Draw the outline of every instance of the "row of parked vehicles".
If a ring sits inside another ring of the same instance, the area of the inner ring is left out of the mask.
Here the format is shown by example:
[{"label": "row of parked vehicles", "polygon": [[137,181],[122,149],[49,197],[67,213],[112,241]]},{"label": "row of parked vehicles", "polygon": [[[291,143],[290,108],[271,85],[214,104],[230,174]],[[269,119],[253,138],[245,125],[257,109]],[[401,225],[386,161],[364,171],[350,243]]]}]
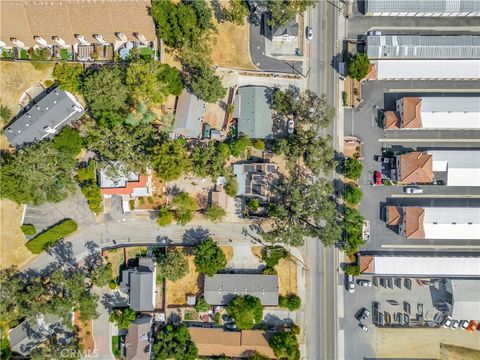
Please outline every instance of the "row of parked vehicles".
[{"label": "row of parked vehicles", "polygon": [[[352,275],[348,275],[347,282],[347,288],[348,292],[353,293],[355,290],[355,281],[353,276]],[[370,280],[358,279],[357,282],[358,285],[364,287],[370,287],[372,286],[372,282]]]},{"label": "row of parked vehicles", "polygon": [[451,316],[447,316],[443,322],[442,327],[446,328],[450,328],[451,330],[455,330],[459,328],[459,329],[469,331],[467,332],[472,332],[480,328],[479,324],[472,320],[471,321],[467,320],[458,320],[452,319],[452,317]]}]

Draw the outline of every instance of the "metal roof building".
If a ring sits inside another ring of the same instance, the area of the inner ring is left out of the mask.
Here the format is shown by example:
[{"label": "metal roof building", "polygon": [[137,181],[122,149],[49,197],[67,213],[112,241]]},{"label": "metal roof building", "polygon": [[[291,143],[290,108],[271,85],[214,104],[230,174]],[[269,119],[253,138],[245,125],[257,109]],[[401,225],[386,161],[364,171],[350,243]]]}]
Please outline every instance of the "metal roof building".
[{"label": "metal roof building", "polygon": [[480,129],[480,96],[475,96],[469,97],[465,96],[461,97],[456,96],[454,97],[422,97],[420,106],[421,127],[428,129]]},{"label": "metal roof building", "polygon": [[58,88],[56,88],[46,93],[38,102],[26,108],[21,116],[4,129],[4,133],[11,144],[17,147],[30,143],[36,142],[48,137],[54,137],[64,127],[79,119],[85,111],[73,95]]},{"label": "metal roof building", "polygon": [[432,150],[427,153],[433,157],[433,172],[442,173],[446,173],[446,186],[480,186],[480,150]]},{"label": "metal roof building", "polygon": [[453,319],[462,320],[476,320],[480,319],[480,280],[468,279],[470,280],[458,279],[452,279],[450,282],[453,305],[452,313],[451,315]]},{"label": "metal roof building", "polygon": [[383,58],[398,59],[480,59],[480,36],[431,36],[409,35],[372,35],[367,37],[367,54],[370,59],[379,59]]},{"label": "metal roof building", "polygon": [[480,60],[466,60],[462,59],[450,60],[429,60],[381,59],[370,62],[374,68],[374,75],[371,77],[377,80],[468,80],[466,79],[476,80],[480,80]]},{"label": "metal roof building", "polygon": [[477,0],[365,0],[365,14],[371,16],[404,16],[427,17],[454,16],[480,16],[480,2]]},{"label": "metal roof building", "polygon": [[273,124],[272,115],[272,109],[270,108],[268,96],[268,88],[261,86],[246,86],[238,88],[238,130],[240,134],[248,135],[251,138],[260,138],[262,139],[271,137]]},{"label": "metal roof building", "polygon": [[427,277],[480,277],[480,257],[442,257],[437,255],[435,256],[412,256],[408,255],[396,256],[368,255],[359,255],[360,272],[368,274],[396,276]]},{"label": "metal roof building", "polygon": [[212,277],[205,277],[204,284],[204,297],[208,304],[213,305],[226,305],[237,295],[251,295],[259,298],[263,306],[278,306],[278,279],[277,275],[249,274],[217,274]]},{"label": "metal roof building", "polygon": [[198,138],[201,134],[201,124],[205,110],[205,102],[201,100],[196,96],[184,89],[179,97],[176,108],[174,126],[174,133],[187,138]]}]

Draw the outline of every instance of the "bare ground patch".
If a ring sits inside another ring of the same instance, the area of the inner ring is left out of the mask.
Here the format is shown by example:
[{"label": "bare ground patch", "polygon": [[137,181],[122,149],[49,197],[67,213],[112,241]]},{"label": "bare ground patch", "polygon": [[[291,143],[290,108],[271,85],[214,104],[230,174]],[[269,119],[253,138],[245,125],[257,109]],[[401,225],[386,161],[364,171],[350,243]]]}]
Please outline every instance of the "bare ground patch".
[{"label": "bare ground patch", "polygon": [[202,289],[203,283],[203,274],[198,273],[195,266],[194,261],[194,255],[188,255],[189,272],[181,279],[174,282],[167,280],[166,285],[166,306],[179,306],[187,304],[187,295],[198,295]]}]

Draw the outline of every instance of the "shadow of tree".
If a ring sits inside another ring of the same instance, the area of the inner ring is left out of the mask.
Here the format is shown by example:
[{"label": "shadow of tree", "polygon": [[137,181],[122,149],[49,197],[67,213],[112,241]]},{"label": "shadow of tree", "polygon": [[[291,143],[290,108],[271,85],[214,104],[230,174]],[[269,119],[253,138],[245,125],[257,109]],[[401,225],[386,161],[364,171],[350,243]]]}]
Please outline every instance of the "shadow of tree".
[{"label": "shadow of tree", "polygon": [[213,10],[214,15],[216,19],[219,23],[225,22],[225,9],[220,2],[221,1],[215,0],[211,0],[211,6]]},{"label": "shadow of tree", "polygon": [[209,230],[206,229],[199,226],[195,228],[193,228],[187,229],[183,235],[182,240],[184,244],[196,244],[206,239],[211,235],[209,231]]},{"label": "shadow of tree", "polygon": [[112,312],[114,308],[123,307],[129,306],[129,303],[127,295],[122,293],[118,291],[113,291],[115,292],[104,294],[103,293],[102,300],[102,304],[105,308],[110,314]]}]

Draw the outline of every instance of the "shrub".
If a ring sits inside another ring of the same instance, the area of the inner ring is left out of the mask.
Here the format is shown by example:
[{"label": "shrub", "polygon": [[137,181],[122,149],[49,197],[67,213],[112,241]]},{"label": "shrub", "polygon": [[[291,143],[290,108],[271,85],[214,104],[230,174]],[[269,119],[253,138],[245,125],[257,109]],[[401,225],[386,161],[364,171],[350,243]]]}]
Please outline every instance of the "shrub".
[{"label": "shrub", "polygon": [[298,360],[300,357],[299,344],[296,335],[294,331],[283,331],[273,335],[269,340],[269,345],[273,350],[277,358],[285,360]]},{"label": "shrub", "polygon": [[347,275],[358,276],[360,275],[360,267],[357,265],[351,264],[347,264],[345,267],[344,271]]},{"label": "shrub", "polygon": [[292,311],[298,310],[301,306],[301,300],[299,296],[293,293],[291,293],[286,296],[279,296],[279,306],[284,308],[288,308],[291,312]]},{"label": "shrub", "polygon": [[220,325],[221,316],[219,312],[215,313],[214,317],[214,321],[216,325]]},{"label": "shrub", "polygon": [[247,207],[254,212],[256,212],[259,208],[260,205],[258,199],[254,198],[247,200]]},{"label": "shrub", "polygon": [[171,210],[167,207],[161,207],[159,211],[156,221],[159,226],[164,227],[170,225],[173,221],[173,214]]},{"label": "shrub", "polygon": [[226,211],[221,207],[215,204],[210,205],[205,212],[205,217],[209,220],[213,222],[217,222],[222,220],[225,216],[226,215]]},{"label": "shrub", "polygon": [[268,267],[272,268],[277,265],[281,259],[288,258],[289,254],[287,250],[281,246],[267,246],[262,249],[262,250],[261,254],[263,259]]},{"label": "shrub", "polygon": [[77,173],[77,179],[81,188],[82,195],[84,195],[91,210],[93,212],[97,215],[101,213],[103,208],[103,201],[100,189],[96,182],[95,167],[95,160],[90,160],[87,167],[80,168]]},{"label": "shrub", "polygon": [[41,233],[26,243],[26,247],[34,254],[38,254],[48,247],[53,245],[63,238],[69,235],[77,230],[77,223],[70,219],[66,219],[59,224],[52,227]]},{"label": "shrub", "polygon": [[115,290],[117,288],[117,284],[115,280],[113,278],[111,281],[110,279],[109,285],[108,283],[110,289]]},{"label": "shrub", "polygon": [[30,224],[23,224],[25,225],[21,225],[21,231],[26,235],[30,236],[35,235],[37,231],[36,230],[35,226]]},{"label": "shrub", "polygon": [[204,298],[200,298],[197,302],[195,306],[195,310],[199,312],[205,312],[209,310],[210,306]]},{"label": "shrub", "polygon": [[45,83],[45,85],[47,88],[52,86],[55,82],[52,80],[46,80]]},{"label": "shrub", "polygon": [[345,200],[348,204],[353,205],[355,205],[359,203],[363,195],[363,194],[359,187],[354,185],[349,184],[346,186],[345,193]]},{"label": "shrub", "polygon": [[368,73],[370,61],[367,54],[363,53],[357,53],[349,60],[348,71],[348,75],[357,80],[363,79]]},{"label": "shrub", "polygon": [[208,238],[202,242],[195,248],[194,253],[195,258],[194,260],[196,267],[197,271],[203,273],[208,276],[213,276],[219,271],[224,269],[227,263],[225,255],[221,248],[210,238]]},{"label": "shrub", "polygon": [[225,188],[226,194],[231,197],[235,197],[237,196],[238,188],[238,184],[236,178],[233,176],[229,176],[227,179],[226,185]]},{"label": "shrub", "polygon": [[277,275],[277,271],[272,267],[267,266],[262,270],[262,274],[267,275]]},{"label": "shrub", "polygon": [[348,95],[346,91],[342,91],[342,100],[343,106],[346,106],[347,104],[348,99]]},{"label": "shrub", "polygon": [[230,302],[227,306],[227,311],[228,315],[232,317],[236,324],[238,329],[242,330],[251,329],[255,324],[259,324],[262,320],[263,316],[263,308],[259,298],[249,295],[241,296],[237,294]]},{"label": "shrub", "polygon": [[0,117],[1,119],[4,123],[5,124],[9,122],[12,116],[12,112],[11,111],[7,106],[1,105],[0,106]]},{"label": "shrub", "polygon": [[188,273],[189,269],[188,260],[183,251],[177,250],[171,250],[164,256],[159,256],[157,261],[158,265],[158,274],[162,277],[164,277],[171,281],[176,281],[184,277]]},{"label": "shrub", "polygon": [[260,150],[264,150],[265,148],[265,141],[261,139],[256,139],[253,141],[253,145],[255,149]]}]

